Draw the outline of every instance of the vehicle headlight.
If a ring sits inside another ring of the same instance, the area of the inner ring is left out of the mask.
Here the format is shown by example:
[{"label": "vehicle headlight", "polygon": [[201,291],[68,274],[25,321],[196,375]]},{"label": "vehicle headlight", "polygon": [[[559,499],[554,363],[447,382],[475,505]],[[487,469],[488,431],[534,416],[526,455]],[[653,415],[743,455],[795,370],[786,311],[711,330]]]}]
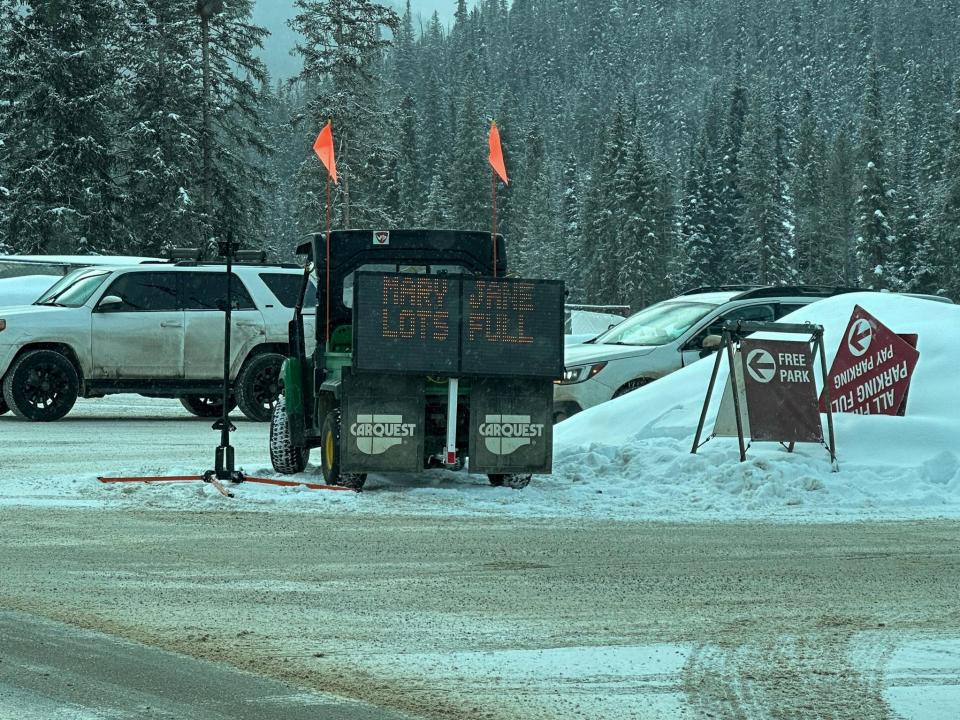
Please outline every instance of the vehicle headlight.
[{"label": "vehicle headlight", "polygon": [[565,385],[583,382],[593,377],[606,367],[607,362],[595,363],[597,364],[577,366],[565,368],[563,378],[558,384]]}]

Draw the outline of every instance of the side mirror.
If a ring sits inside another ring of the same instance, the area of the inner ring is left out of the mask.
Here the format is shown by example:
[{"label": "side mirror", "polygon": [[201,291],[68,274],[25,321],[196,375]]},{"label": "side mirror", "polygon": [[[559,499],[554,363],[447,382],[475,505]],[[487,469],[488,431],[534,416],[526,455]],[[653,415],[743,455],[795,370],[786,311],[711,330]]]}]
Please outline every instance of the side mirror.
[{"label": "side mirror", "polygon": [[722,336],[711,334],[705,337],[702,343],[702,348],[707,351],[712,351],[718,349],[722,344]]},{"label": "side mirror", "polygon": [[109,311],[115,311],[121,308],[124,303],[123,299],[118,296],[112,295],[108,295],[101,299],[97,307],[98,310]]}]

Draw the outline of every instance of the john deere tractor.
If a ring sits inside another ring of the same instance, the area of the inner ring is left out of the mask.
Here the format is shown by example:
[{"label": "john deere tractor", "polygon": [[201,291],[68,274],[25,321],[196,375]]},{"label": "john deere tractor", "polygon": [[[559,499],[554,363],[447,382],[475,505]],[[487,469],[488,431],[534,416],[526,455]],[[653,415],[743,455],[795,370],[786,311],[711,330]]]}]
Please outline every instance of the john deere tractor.
[{"label": "john deere tractor", "polygon": [[[304,472],[312,451],[319,448],[325,483],[361,489],[369,473],[416,473],[432,467],[486,474],[493,486],[525,487],[533,474],[550,473],[552,457],[552,385],[563,374],[563,284],[557,281],[508,277],[504,239],[483,232],[418,230],[348,230],[316,235],[297,250],[312,259],[312,278],[306,274],[290,329],[290,352],[283,369],[284,396],[276,407],[270,430],[270,452],[275,471],[287,474]],[[316,287],[315,337],[309,343],[304,331],[303,310],[310,287]]]}]

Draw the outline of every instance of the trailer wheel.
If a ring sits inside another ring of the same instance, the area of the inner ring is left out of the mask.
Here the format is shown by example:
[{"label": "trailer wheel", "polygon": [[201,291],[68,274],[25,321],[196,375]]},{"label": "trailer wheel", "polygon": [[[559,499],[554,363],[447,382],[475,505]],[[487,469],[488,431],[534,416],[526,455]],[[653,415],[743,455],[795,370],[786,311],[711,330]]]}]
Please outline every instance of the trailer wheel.
[{"label": "trailer wheel", "polygon": [[302,448],[294,446],[291,439],[289,421],[286,411],[284,399],[281,397],[275,405],[270,427],[269,442],[271,461],[274,469],[281,474],[294,474],[304,471],[308,463],[310,452],[309,448]]},{"label": "trailer wheel", "polygon": [[516,474],[489,474],[488,477],[490,484],[495,487],[507,487],[518,490],[527,487],[531,481],[532,475]]},{"label": "trailer wheel", "polygon": [[332,410],[326,417],[324,421],[321,434],[322,440],[322,470],[325,482],[329,485],[347,487],[358,491],[362,489],[367,477],[366,473],[343,473],[340,469],[341,461],[340,454],[341,416],[339,410]]}]

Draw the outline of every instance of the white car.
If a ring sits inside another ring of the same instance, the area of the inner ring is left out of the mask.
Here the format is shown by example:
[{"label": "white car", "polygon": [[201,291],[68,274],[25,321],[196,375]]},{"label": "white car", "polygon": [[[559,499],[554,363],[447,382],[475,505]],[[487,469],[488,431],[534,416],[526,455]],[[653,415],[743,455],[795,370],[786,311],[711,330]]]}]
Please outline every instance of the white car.
[{"label": "white car", "polygon": [[738,287],[731,288],[701,288],[645,309],[588,342],[565,348],[565,377],[554,386],[554,418],[557,423],[576,413],[627,393],[709,355],[717,345],[723,323],[733,321],[774,321],[814,301],[849,290],[814,287]]},{"label": "white car", "polygon": [[[20,418],[38,421],[55,421],[68,413],[78,397],[98,397],[114,393],[136,393],[153,397],[177,397],[191,413],[204,417],[218,416],[222,410],[221,391],[223,373],[225,273],[223,264],[184,262],[147,264],[120,268],[92,267],[71,271],[31,305],[0,309],[0,415],[12,410]],[[288,326],[304,274],[296,265],[237,264],[233,274],[230,376],[234,383],[234,402],[250,420],[268,421],[280,390],[280,368],[288,349]],[[306,295],[310,309],[314,306],[316,291],[311,284]],[[312,309],[305,312],[305,322],[313,324]]]}]

